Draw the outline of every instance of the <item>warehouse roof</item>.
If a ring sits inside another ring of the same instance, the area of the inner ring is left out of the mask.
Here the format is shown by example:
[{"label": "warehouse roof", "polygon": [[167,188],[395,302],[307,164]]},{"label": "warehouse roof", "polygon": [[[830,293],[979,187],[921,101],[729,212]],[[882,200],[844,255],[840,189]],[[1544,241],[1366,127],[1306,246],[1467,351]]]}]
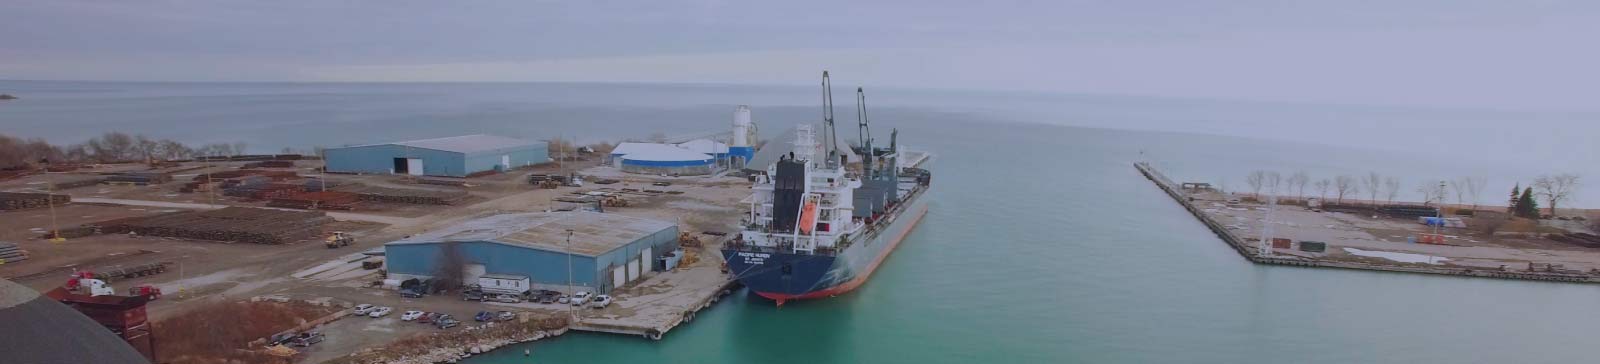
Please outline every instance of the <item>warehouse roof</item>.
[{"label": "warehouse roof", "polygon": [[0,351],[8,363],[72,363],[143,364],[149,362],[129,344],[85,315],[36,291],[0,278],[0,322],[6,323],[5,329],[0,330]]},{"label": "warehouse roof", "polygon": [[447,242],[487,241],[564,253],[568,251],[567,232],[571,231],[571,253],[585,256],[597,256],[674,226],[669,222],[612,214],[583,211],[503,214],[472,220],[444,229],[389,243],[398,245]]},{"label": "warehouse roof", "polygon": [[647,161],[700,161],[713,159],[710,155],[699,153],[670,144],[646,143],[622,143],[610,153],[614,155],[622,155],[624,159]]},{"label": "warehouse roof", "polygon": [[700,153],[709,154],[725,154],[730,151],[727,144],[707,139],[697,139],[688,142],[677,144],[677,147]]},{"label": "warehouse roof", "polygon": [[534,145],[536,142],[501,136],[482,134],[467,135],[396,142],[361,145],[354,147],[360,147],[391,144],[407,146],[417,148],[463,153],[471,153]]}]

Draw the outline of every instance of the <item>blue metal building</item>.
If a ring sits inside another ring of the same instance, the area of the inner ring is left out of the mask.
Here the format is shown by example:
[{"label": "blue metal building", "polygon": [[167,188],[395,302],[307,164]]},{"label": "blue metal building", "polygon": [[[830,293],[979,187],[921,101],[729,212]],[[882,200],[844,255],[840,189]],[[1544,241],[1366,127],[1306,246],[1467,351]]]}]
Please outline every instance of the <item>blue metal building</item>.
[{"label": "blue metal building", "polygon": [[523,166],[547,162],[549,158],[547,143],[490,135],[477,134],[461,136],[325,149],[324,155],[328,171],[338,173],[377,173],[459,177],[479,172],[494,170],[502,171]]},{"label": "blue metal building", "polygon": [[452,270],[459,269],[464,282],[475,282],[482,274],[506,274],[530,277],[536,288],[568,291],[573,289],[601,293],[607,293],[652,271],[664,269],[663,258],[678,249],[678,227],[673,223],[614,214],[580,211],[566,212],[502,214],[469,221],[449,228],[385,244],[386,263],[390,279],[457,276]]}]

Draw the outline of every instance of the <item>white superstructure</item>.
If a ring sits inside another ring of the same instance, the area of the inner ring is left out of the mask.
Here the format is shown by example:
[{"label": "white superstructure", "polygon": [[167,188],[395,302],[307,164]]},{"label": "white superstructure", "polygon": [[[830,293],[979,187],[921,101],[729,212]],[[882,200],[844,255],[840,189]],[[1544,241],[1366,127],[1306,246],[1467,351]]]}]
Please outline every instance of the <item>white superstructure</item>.
[{"label": "white superstructure", "polygon": [[854,189],[861,187],[863,183],[847,170],[841,162],[824,157],[819,159],[817,155],[823,151],[809,125],[803,124],[799,126],[792,158],[786,162],[803,163],[804,175],[798,209],[792,229],[778,231],[772,230],[776,195],[780,162],[768,167],[767,174],[758,176],[751,196],[745,199],[749,206],[748,225],[742,236],[748,245],[785,249],[798,253],[813,253],[818,250],[840,249],[850,236],[859,231],[866,224],[853,216]]},{"label": "white superstructure", "polygon": [[747,105],[737,105],[735,113],[733,123],[731,146],[738,147],[748,147],[752,146],[756,139],[755,135],[757,131],[752,121],[751,108]]}]

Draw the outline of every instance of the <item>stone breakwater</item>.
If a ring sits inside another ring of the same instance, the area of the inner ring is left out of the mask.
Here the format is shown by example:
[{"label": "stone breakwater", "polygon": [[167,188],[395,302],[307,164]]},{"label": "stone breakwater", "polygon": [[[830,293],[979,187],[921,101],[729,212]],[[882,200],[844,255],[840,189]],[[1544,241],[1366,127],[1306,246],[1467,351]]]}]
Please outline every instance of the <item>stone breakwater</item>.
[{"label": "stone breakwater", "polygon": [[1320,268],[1331,268],[1471,277],[1577,283],[1600,283],[1600,276],[1593,275],[1537,272],[1522,272],[1451,267],[1420,266],[1415,264],[1380,264],[1312,259],[1302,257],[1262,256],[1256,252],[1257,248],[1242,238],[1235,235],[1225,226],[1205,214],[1202,208],[1195,206],[1181,190],[1178,185],[1146,163],[1140,162],[1133,164],[1139,172],[1188,211],[1220,239],[1244,258],[1256,264]]}]

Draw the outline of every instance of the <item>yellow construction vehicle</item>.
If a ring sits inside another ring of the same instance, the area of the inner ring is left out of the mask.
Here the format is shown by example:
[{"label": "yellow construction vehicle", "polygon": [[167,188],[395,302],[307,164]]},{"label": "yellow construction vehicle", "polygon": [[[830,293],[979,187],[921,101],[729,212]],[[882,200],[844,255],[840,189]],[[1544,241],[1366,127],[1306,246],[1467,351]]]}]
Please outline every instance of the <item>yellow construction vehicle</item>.
[{"label": "yellow construction vehicle", "polygon": [[346,233],[341,231],[335,231],[328,236],[325,240],[326,246],[331,249],[347,246],[351,245],[354,241],[353,237]]}]

